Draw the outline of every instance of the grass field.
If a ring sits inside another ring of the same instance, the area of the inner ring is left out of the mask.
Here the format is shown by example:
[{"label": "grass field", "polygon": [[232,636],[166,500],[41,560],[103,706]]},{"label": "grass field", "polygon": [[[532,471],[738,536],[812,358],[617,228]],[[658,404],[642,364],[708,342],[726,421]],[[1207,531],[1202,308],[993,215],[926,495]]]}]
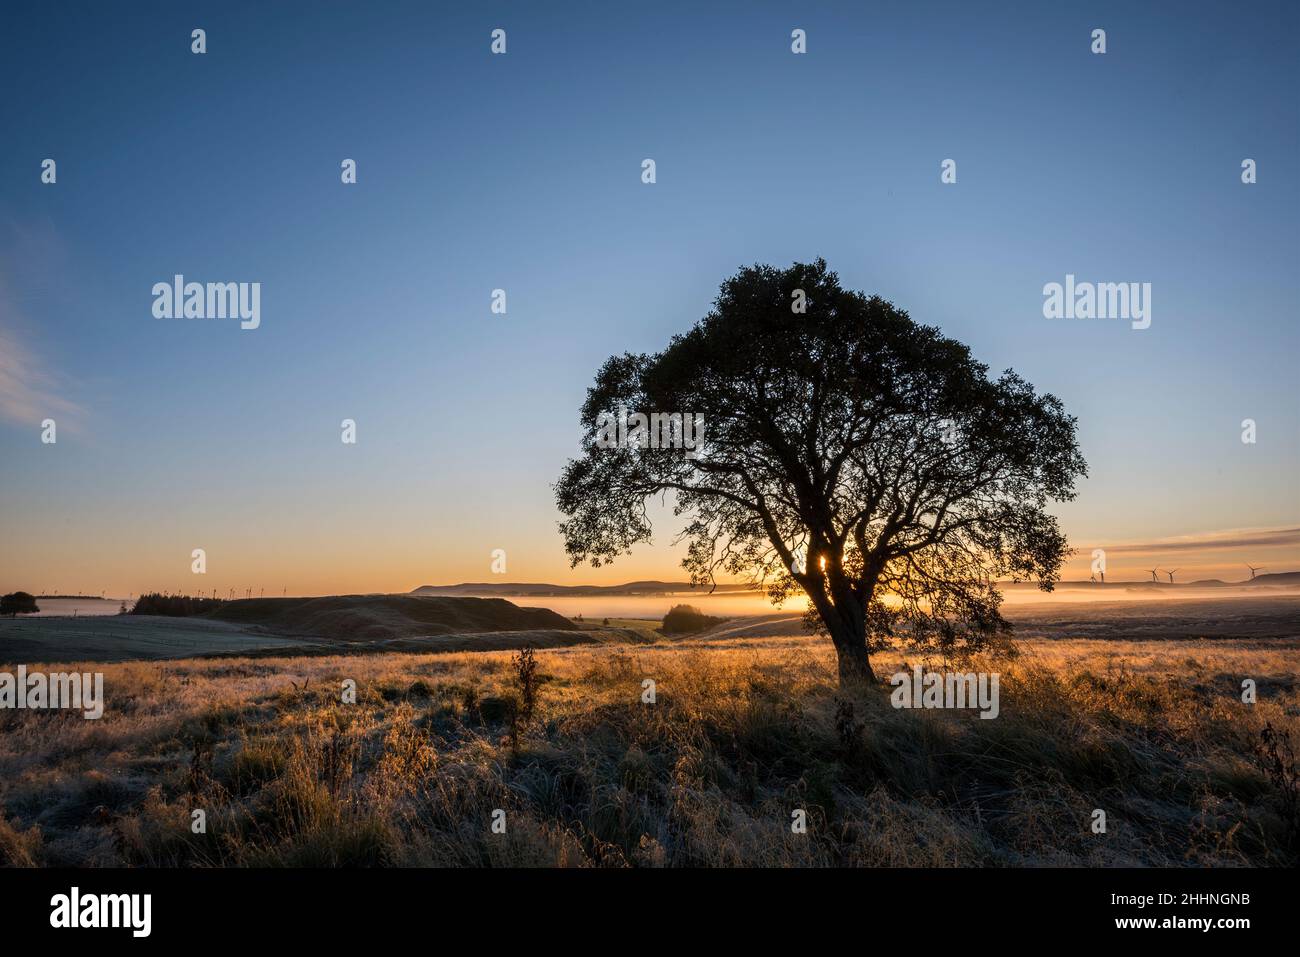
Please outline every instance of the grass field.
[{"label": "grass field", "polygon": [[[770,636],[632,645],[592,645],[537,651],[535,681],[522,680],[511,652],[259,658],[115,664],[104,667],[107,711],[98,722],[67,713],[0,711],[0,863],[25,865],[872,865],[1295,865],[1297,857],[1295,761],[1270,774],[1264,729],[1283,731],[1300,743],[1297,642],[1273,639],[1195,641],[1031,640],[1017,661],[972,662],[973,668],[1001,672],[1001,715],[984,721],[971,712],[894,710],[886,687],[845,698],[836,689],[831,651],[819,638]],[[882,675],[915,661],[904,652],[884,653],[875,664]],[[1241,680],[1258,682],[1259,703],[1241,703]],[[358,684],[355,705],[339,700],[346,678]],[[806,811],[807,833],[792,833],[792,811]],[[194,810],[206,812],[206,834],[190,830]],[[1091,830],[1095,809],[1106,811],[1106,833]],[[656,702],[642,702],[645,679],[655,681]],[[505,833],[491,829],[495,810],[504,811]]]},{"label": "grass field", "polygon": [[0,663],[9,664],[45,662],[115,662],[189,657],[214,654],[241,653],[264,649],[280,649],[282,653],[289,653],[303,642],[278,636],[253,633],[237,625],[198,618],[173,618],[107,615],[95,617],[40,617],[0,619]]}]

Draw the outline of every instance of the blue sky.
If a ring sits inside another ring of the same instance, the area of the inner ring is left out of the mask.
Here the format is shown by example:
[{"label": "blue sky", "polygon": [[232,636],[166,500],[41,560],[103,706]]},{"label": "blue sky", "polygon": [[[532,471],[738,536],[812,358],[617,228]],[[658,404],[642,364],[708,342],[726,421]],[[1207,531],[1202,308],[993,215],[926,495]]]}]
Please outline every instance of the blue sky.
[{"label": "blue sky", "polygon": [[[549,485],[578,444],[578,408],[597,365],[612,352],[656,350],[706,312],[720,281],[742,264],[826,258],[847,286],[879,294],[968,344],[995,372],[1011,366],[1077,414],[1091,476],[1059,515],[1079,548],[1298,526],[1297,293],[1298,8],[1290,4],[888,4],[355,4],[6,4],[0,18],[0,299],[0,519],[0,586],[119,592],[189,585],[190,548],[208,548],[210,589],[262,582],[308,593],[409,588],[424,581],[485,580],[493,547],[508,550],[512,580],[678,577],[668,533],[602,573],[567,572]],[[150,287],[178,273],[197,281],[261,281],[262,328],[154,319]],[[1151,282],[1153,325],[1044,319],[1041,287],[1070,273],[1082,280]],[[1212,549],[1186,563],[1228,578],[1238,558],[1300,567],[1295,544],[1236,555]],[[40,407],[61,423],[56,446],[40,444]],[[339,443],[341,419],[358,421],[357,446]],[[488,52],[494,27],[507,30],[508,54]],[[358,184],[340,184],[342,159],[358,161]],[[508,314],[490,313],[490,291],[507,290]],[[790,53],[791,29],[807,30],[808,53]],[[1240,183],[1244,157],[1258,161],[1258,184]],[[1257,420],[1257,444],[1240,443],[1241,419]],[[207,54],[189,52],[193,28],[207,30]],[[943,159],[957,160],[957,184],[939,183]],[[57,160],[58,183],[40,183],[40,162]],[[1090,32],[1107,30],[1107,53],[1090,53]],[[656,184],[640,182],[645,157],[657,162]]]}]

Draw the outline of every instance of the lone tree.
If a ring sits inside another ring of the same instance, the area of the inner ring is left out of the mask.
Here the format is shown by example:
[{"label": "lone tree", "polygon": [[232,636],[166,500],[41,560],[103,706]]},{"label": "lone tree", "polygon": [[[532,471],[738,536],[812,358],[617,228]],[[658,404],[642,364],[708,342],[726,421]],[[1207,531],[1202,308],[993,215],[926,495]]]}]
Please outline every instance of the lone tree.
[{"label": "lone tree", "polygon": [[32,614],[40,612],[33,595],[20,591],[0,596],[0,615],[16,616],[18,614]]},{"label": "lone tree", "polygon": [[[868,655],[896,633],[946,654],[989,647],[1011,631],[1000,611],[999,579],[1032,580],[1050,592],[1069,548],[1046,503],[1074,498],[1074,480],[1087,472],[1076,442],[1076,421],[1050,393],[1041,395],[1011,370],[992,380],[968,348],[879,298],[844,289],[822,259],[783,270],[756,264],[725,281],[710,313],[656,355],[614,355],[600,368],[580,413],[588,440],[581,456],[568,462],[555,488],[570,565],[603,565],[651,536],[647,501],[672,493],[689,545],[683,564],[695,585],[712,585],[719,571],[765,587],[776,604],[802,589],[810,601],[806,623],[835,644],[841,685],[875,680]],[[631,424],[624,441],[611,443],[610,414]],[[688,442],[672,413],[705,424]],[[656,417],[646,429],[636,414]]]}]

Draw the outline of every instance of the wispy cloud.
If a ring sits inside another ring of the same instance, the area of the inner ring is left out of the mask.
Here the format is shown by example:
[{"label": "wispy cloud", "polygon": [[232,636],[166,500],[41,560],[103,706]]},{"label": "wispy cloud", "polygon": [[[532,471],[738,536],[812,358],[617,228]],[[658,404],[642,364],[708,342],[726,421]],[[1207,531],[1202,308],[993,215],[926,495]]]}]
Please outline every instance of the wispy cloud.
[{"label": "wispy cloud", "polygon": [[1267,529],[1237,529],[1203,533],[1147,542],[1111,544],[1104,546],[1108,553],[1123,554],[1154,554],[1172,552],[1214,551],[1227,549],[1290,546],[1300,546],[1300,528],[1283,527]]},{"label": "wispy cloud", "polygon": [[[65,379],[52,370],[39,354],[25,343],[23,331],[30,326],[16,304],[15,292],[7,274],[0,272],[0,420],[36,429],[45,418],[54,418],[62,429],[75,430],[85,411],[69,394],[71,390]],[[39,284],[49,280],[51,271],[60,260],[61,254],[57,236],[49,225],[23,227],[11,221],[0,227],[0,246],[7,267]]]},{"label": "wispy cloud", "polygon": [[[38,428],[43,419],[50,418],[74,430],[85,409],[65,395],[66,390],[60,378],[46,367],[39,357],[21,343],[13,331],[0,324],[0,418],[11,423]],[[4,304],[0,301],[0,322],[6,318]]]}]

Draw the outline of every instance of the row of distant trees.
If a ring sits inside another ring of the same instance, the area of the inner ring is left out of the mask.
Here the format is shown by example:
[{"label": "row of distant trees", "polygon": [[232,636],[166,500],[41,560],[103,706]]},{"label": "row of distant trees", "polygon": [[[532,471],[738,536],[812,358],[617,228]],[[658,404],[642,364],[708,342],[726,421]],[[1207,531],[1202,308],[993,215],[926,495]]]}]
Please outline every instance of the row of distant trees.
[{"label": "row of distant trees", "polygon": [[[213,597],[194,597],[174,594],[148,593],[140,596],[129,610],[123,601],[120,614],[184,617],[199,615],[212,611],[224,604],[226,600]],[[34,596],[27,592],[20,591],[0,596],[0,615],[13,617],[19,614],[37,614],[40,610]]]},{"label": "row of distant trees", "polygon": [[194,597],[182,595],[155,593],[147,593],[140,596],[130,611],[131,615],[146,615],[180,617],[187,617],[199,615],[212,611],[224,604],[226,600],[213,597]]}]

